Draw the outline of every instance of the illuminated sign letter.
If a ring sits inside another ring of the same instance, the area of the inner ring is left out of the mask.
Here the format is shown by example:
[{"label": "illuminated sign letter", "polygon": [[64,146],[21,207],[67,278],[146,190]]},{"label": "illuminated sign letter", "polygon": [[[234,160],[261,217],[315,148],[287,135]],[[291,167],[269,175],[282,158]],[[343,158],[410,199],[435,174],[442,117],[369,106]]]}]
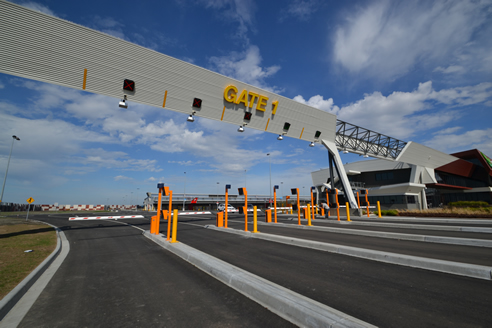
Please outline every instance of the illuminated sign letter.
[{"label": "illuminated sign letter", "polygon": [[260,95],[259,98],[257,105],[256,110],[265,111],[265,107],[269,98],[265,96]]},{"label": "illuminated sign letter", "polygon": [[[234,103],[236,101],[238,89],[234,86],[233,85],[229,85],[224,91],[224,98],[226,101]],[[229,92],[232,90],[234,92]]]},{"label": "illuminated sign letter", "polygon": [[236,103],[237,104],[243,103],[246,106],[244,107],[248,107],[248,92],[246,89],[242,91],[241,95],[237,98]]},{"label": "illuminated sign letter", "polygon": [[272,111],[272,115],[275,115],[276,113],[276,112],[278,105],[278,100],[277,100],[272,103],[273,107]]},{"label": "illuminated sign letter", "polygon": [[259,97],[259,95],[253,92],[249,92],[249,96],[251,96],[251,99],[249,103],[249,107],[252,108],[254,103],[255,99]]}]

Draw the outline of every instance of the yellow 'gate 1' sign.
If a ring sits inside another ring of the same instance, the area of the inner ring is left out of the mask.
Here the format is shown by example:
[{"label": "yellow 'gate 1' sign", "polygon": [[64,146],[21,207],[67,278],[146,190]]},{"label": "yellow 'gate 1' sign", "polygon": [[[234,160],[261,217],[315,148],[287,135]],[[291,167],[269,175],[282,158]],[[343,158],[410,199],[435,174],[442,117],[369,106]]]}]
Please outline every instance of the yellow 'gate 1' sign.
[{"label": "yellow 'gate 1' sign", "polygon": [[[224,90],[224,99],[229,102],[237,104],[243,103],[246,108],[253,108],[255,102],[256,100],[256,110],[263,111],[263,113],[266,109],[267,103],[269,99],[267,96],[261,95],[253,92],[249,92],[245,89],[240,94],[238,88],[233,85],[228,85]],[[278,105],[278,100],[272,102],[272,114],[275,116]]]}]

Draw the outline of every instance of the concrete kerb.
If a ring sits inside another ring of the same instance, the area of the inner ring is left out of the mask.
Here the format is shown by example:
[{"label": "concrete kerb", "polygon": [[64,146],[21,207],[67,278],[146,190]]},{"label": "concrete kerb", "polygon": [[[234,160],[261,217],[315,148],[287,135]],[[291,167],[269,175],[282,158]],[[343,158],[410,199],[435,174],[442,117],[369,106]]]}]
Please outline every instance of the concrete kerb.
[{"label": "concrete kerb", "polygon": [[[455,218],[436,218],[426,217],[428,218],[422,217],[406,217],[386,216],[382,216],[380,219],[376,216],[371,218],[363,217],[354,217],[352,221],[366,221],[373,222],[376,220],[384,220],[408,223],[406,222],[421,223],[452,223],[482,225],[492,225],[492,219],[477,219]],[[323,219],[323,217],[319,217]]]},{"label": "concrete kerb", "polygon": [[31,287],[37,280],[46,270],[60,253],[62,248],[62,243],[60,234],[64,233],[58,228],[46,222],[31,220],[30,221],[38,222],[52,226],[56,230],[57,236],[57,245],[54,251],[39,265],[8,294],[0,301],[0,321],[2,320]]},{"label": "concrete kerb", "polygon": [[[293,224],[277,223],[272,226],[278,226],[286,228],[311,230],[329,232],[353,235],[357,235],[371,237],[405,240],[436,243],[469,246],[492,248],[492,240],[465,238],[438,236],[396,233],[364,230],[356,230],[339,228],[315,226],[295,225]],[[273,225],[271,223],[259,222],[257,223],[261,225]]]},{"label": "concrete kerb", "polygon": [[[444,231],[467,232],[488,233],[492,233],[492,228],[486,227],[475,227],[453,226],[424,225],[418,224],[412,224],[408,223],[402,224],[403,223],[380,222],[368,222],[356,221],[352,220],[351,222],[343,221],[332,221],[329,223],[334,223],[344,225],[372,226],[377,227],[382,227],[399,228],[410,229],[431,230]],[[324,218],[320,220],[323,222]]]},{"label": "concrete kerb", "polygon": [[296,246],[303,247],[345,255],[393,264],[435,271],[487,280],[492,280],[492,267],[441,260],[393,253],[366,249],[307,240],[263,233],[252,234],[244,231],[230,228],[218,228],[208,224],[205,228],[231,233],[247,236],[254,238]]},{"label": "concrete kerb", "polygon": [[294,292],[225,262],[182,243],[170,243],[165,241],[163,235],[153,235],[146,231],[143,235],[152,240],[164,248],[187,261],[232,288],[265,307],[281,317],[301,327],[376,327],[372,325]]}]

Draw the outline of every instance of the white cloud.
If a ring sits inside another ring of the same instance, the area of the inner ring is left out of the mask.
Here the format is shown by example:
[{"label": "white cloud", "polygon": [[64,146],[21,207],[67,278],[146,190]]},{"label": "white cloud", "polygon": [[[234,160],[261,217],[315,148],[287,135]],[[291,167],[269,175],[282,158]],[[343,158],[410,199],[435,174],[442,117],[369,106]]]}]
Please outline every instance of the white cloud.
[{"label": "white cloud", "polygon": [[492,154],[492,129],[485,129],[483,130],[473,130],[460,134],[446,133],[439,133],[433,138],[425,142],[426,145],[432,148],[451,153],[475,148],[489,155],[488,156]]},{"label": "white cloud", "polygon": [[439,66],[434,69],[434,72],[440,72],[444,74],[462,73],[465,72],[465,68],[461,66],[456,65],[452,65],[445,68]]},{"label": "white cloud", "polygon": [[56,17],[58,15],[55,15],[53,11],[46,6],[42,4],[36,2],[30,1],[26,2],[21,2],[19,3],[20,5],[33,10]]},{"label": "white cloud", "polygon": [[[353,73],[362,73],[372,78],[387,79],[394,79],[408,72],[415,64],[430,65],[449,62],[449,68],[440,70],[459,72],[458,66],[475,66],[480,63],[481,69],[492,70],[490,59],[492,44],[490,37],[478,36],[481,42],[472,42],[474,37],[484,30],[490,30],[491,21],[488,17],[490,11],[491,1],[453,0],[455,1],[379,1],[373,2],[346,17],[345,22],[336,30],[334,44],[334,61]],[[461,65],[454,63],[461,61]],[[487,68],[482,66],[487,63]]]},{"label": "white cloud", "polygon": [[199,0],[198,2],[203,4],[205,7],[217,10],[221,10],[220,18],[222,19],[226,18],[225,21],[229,21],[236,22],[238,25],[236,33],[234,37],[244,41],[249,45],[249,38],[247,37],[247,33],[250,29],[254,29],[254,19],[256,8],[256,6],[253,0]]},{"label": "white cloud", "polygon": [[121,23],[111,17],[102,17],[97,15],[93,17],[93,21],[91,27],[105,33],[121,39],[126,39],[125,35],[123,31],[124,24]]},{"label": "white cloud", "polygon": [[474,86],[459,87],[441,90],[439,91],[432,91],[430,95],[430,99],[434,99],[440,102],[448,105],[459,106],[465,106],[484,102],[491,97],[492,93],[492,83],[488,82],[484,82]]},{"label": "white cloud", "polygon": [[[152,119],[147,122],[146,115],[153,112],[153,107],[132,103],[127,111],[118,108],[115,99],[99,95],[89,94],[57,86],[29,81],[17,85],[37,92],[25,112],[9,104],[0,103],[0,107],[12,108],[8,110],[11,114],[23,115],[33,112],[37,113],[31,120],[5,114],[5,121],[12,127],[13,131],[30,131],[26,138],[39,143],[34,146],[34,154],[46,154],[46,158],[51,157],[59,160],[62,153],[66,164],[63,170],[66,174],[83,174],[102,168],[108,168],[122,170],[157,172],[161,169],[155,160],[131,158],[126,152],[105,150],[109,145],[128,146],[142,145],[157,151],[167,153],[190,153],[198,160],[176,161],[180,164],[197,164],[205,162],[208,167],[226,174],[243,171],[256,164],[265,160],[265,153],[241,148],[242,142],[260,136],[263,132],[250,129],[241,134],[236,133],[237,126],[226,125],[198,117],[194,124],[178,123],[173,119],[161,120],[167,117],[185,118],[180,114],[158,111],[160,119]],[[62,117],[65,121],[54,118],[46,119],[37,119],[39,115],[44,116]],[[25,122],[25,126],[19,123],[13,124],[8,121]],[[41,108],[38,112],[30,107]],[[102,146],[94,148],[94,144]],[[199,160],[206,157],[207,161]],[[74,161],[80,165],[74,166]]]},{"label": "white cloud", "polygon": [[[397,138],[407,139],[418,132],[442,126],[458,118],[463,114],[457,110],[450,110],[449,107],[464,106],[479,104],[486,104],[488,100],[492,98],[492,83],[483,83],[473,86],[452,88],[435,91],[432,86],[432,82],[420,83],[418,88],[411,92],[400,92],[396,91],[385,97],[380,91],[365,95],[363,99],[339,108],[334,104],[332,99],[325,100],[320,96],[311,97],[308,102],[301,96],[295,96],[295,100],[337,115],[338,119]],[[444,104],[449,106],[447,110],[437,110],[435,104]]]},{"label": "white cloud", "polygon": [[232,52],[229,56],[215,57],[210,58],[211,68],[219,73],[270,91],[278,93],[282,91],[276,86],[271,87],[266,84],[265,79],[272,76],[280,70],[280,66],[276,65],[264,68],[260,66],[262,59],[259,48],[253,45],[248,47],[245,51],[240,53],[236,52]]},{"label": "white cloud", "polygon": [[457,127],[452,127],[441,130],[438,131],[433,134],[437,135],[452,134],[458,131],[462,129],[462,127],[456,126]]},{"label": "white cloud", "polygon": [[120,175],[114,177],[114,181],[129,180],[133,180],[132,178]]},{"label": "white cloud", "polygon": [[314,96],[313,96],[308,100],[307,101],[300,95],[297,96],[293,98],[293,100],[306,105],[317,108],[330,113],[337,114],[339,110],[339,107],[334,105],[334,102],[332,98],[330,98],[326,100],[324,100],[323,96],[318,95]]},{"label": "white cloud", "polygon": [[287,7],[281,11],[281,16],[280,20],[282,21],[290,17],[296,18],[302,21],[308,20],[311,16],[318,8],[320,4],[318,0],[293,0]]}]

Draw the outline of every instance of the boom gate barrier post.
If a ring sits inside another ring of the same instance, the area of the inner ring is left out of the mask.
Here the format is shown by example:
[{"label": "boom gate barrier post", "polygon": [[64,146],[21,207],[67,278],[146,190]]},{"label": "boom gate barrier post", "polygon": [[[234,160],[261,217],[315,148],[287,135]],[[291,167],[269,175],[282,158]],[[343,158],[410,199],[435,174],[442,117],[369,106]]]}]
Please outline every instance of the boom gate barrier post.
[{"label": "boom gate barrier post", "polygon": [[370,204],[368,200],[368,190],[366,189],[362,189],[361,191],[361,195],[365,195],[365,205],[363,202],[362,206],[366,206],[367,213],[367,217],[369,217],[370,216],[369,209]]},{"label": "boom gate barrier post", "polygon": [[336,189],[330,189],[329,193],[330,195],[330,201],[329,205],[330,209],[332,208],[336,208],[337,214],[337,220],[340,221],[339,207],[338,198],[338,190]]},{"label": "boom gate barrier post", "polygon": [[162,183],[158,183],[157,186],[159,191],[158,200],[157,212],[156,216],[152,217],[151,225],[151,229],[150,233],[153,234],[159,234],[159,226],[161,210],[162,194],[164,188],[164,184]]},{"label": "boom gate barrier post", "polygon": [[[314,199],[313,190],[315,190],[315,188],[313,185],[311,188],[311,199],[312,215],[312,220],[315,220],[315,214]],[[317,207],[316,209],[316,215],[317,213]]]},{"label": "boom gate barrier post", "polygon": [[223,227],[223,214],[225,213],[221,212],[218,212],[216,215],[216,226],[219,227]]},{"label": "boom gate barrier post", "polygon": [[[328,206],[328,207],[330,206],[329,195],[327,187],[325,190],[326,198],[326,203]],[[328,219],[330,215],[330,211],[328,208],[327,210],[327,217]]]},{"label": "boom gate barrier post", "polygon": [[169,241],[170,240],[171,230],[171,225],[172,217],[171,219],[172,207],[172,196],[173,192],[172,191],[168,189],[169,197],[169,208],[168,212],[169,212],[168,216],[169,216],[168,220],[167,235],[167,239],[165,240]]},{"label": "boom gate barrier post", "polygon": [[299,193],[299,189],[297,188],[292,188],[291,190],[291,194],[293,195],[297,195],[297,209],[298,221],[298,225],[301,225],[301,217],[300,213],[301,209],[300,206]]},{"label": "boom gate barrier post", "polygon": [[380,203],[381,202],[377,201],[378,216],[380,218],[381,218],[381,214]]},{"label": "boom gate barrier post", "polygon": [[274,222],[277,223],[277,206],[276,195],[276,191],[279,187],[278,185],[274,185],[273,190],[274,198],[273,202],[274,212]]},{"label": "boom gate barrier post", "polygon": [[248,222],[247,205],[247,192],[246,188],[238,188],[239,195],[244,195],[245,199],[245,204],[243,208],[244,213],[245,217],[245,231],[248,231]]},{"label": "boom gate barrier post", "polygon": [[224,228],[228,228],[228,191],[231,187],[231,185],[230,184],[226,184],[225,187],[225,204],[224,221]]},{"label": "boom gate barrier post", "polygon": [[312,225],[311,222],[311,214],[310,212],[315,210],[311,208],[311,204],[308,203],[307,206],[307,216],[308,222],[307,226],[311,226]]}]

